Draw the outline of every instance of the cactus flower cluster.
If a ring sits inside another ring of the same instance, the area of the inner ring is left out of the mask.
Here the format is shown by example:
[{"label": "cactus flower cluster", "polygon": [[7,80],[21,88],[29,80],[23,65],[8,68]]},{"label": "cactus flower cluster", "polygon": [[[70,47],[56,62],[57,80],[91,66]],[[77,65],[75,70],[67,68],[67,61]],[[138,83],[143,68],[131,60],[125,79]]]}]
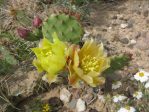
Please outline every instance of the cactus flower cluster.
[{"label": "cactus flower cluster", "polygon": [[72,45],[65,42],[61,41],[56,33],[51,34],[53,38],[53,42],[45,38],[43,38],[39,44],[39,47],[35,48],[32,48],[32,49],[36,56],[36,59],[34,59],[33,64],[38,70],[40,72],[46,71],[46,77],[49,83],[51,83],[57,80],[58,73],[65,69],[66,68],[68,68],[69,73],[68,77],[69,81],[69,84],[73,86],[79,86],[79,82],[82,81],[93,87],[104,84],[105,80],[101,73],[110,66],[110,61],[103,49],[103,44],[98,44],[93,40],[87,40],[81,49],[78,45],[72,44],[74,45]]}]

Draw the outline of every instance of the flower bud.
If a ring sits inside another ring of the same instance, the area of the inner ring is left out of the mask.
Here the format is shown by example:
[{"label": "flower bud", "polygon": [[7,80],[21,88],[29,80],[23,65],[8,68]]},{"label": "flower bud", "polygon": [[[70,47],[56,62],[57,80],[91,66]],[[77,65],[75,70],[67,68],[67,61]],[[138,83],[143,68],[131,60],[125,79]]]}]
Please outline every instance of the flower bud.
[{"label": "flower bud", "polygon": [[31,31],[25,28],[18,28],[17,31],[18,35],[22,38],[24,39],[27,38],[28,34],[29,35],[30,32]]},{"label": "flower bud", "polygon": [[34,16],[33,22],[33,26],[37,28],[41,26],[42,22],[42,20],[38,17],[40,16],[36,16],[35,18]]}]

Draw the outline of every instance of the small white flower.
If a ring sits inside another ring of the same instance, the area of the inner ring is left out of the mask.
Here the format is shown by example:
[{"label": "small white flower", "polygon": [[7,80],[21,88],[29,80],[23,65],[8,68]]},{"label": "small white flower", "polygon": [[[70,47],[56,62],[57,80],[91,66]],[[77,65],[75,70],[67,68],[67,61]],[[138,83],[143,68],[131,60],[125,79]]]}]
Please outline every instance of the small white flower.
[{"label": "small white flower", "polygon": [[149,88],[149,81],[145,84],[145,88]]},{"label": "small white flower", "polygon": [[112,84],[112,89],[117,89],[121,87],[122,85],[123,84],[119,81],[116,82]]},{"label": "small white flower", "polygon": [[134,93],[133,96],[134,97],[138,99],[142,98],[143,95],[142,92],[137,91],[137,92]]},{"label": "small white flower", "polygon": [[123,95],[117,95],[113,97],[113,102],[117,103],[118,102],[125,100],[127,97]]},{"label": "small white flower", "polygon": [[133,107],[128,106],[120,108],[117,112],[136,112],[136,109]]},{"label": "small white flower", "polygon": [[146,82],[149,78],[149,73],[142,70],[140,70],[140,71],[135,74],[137,75],[134,75],[134,78],[138,81],[142,82]]},{"label": "small white flower", "polygon": [[98,95],[98,99],[103,102],[105,102],[105,99],[103,95]]}]

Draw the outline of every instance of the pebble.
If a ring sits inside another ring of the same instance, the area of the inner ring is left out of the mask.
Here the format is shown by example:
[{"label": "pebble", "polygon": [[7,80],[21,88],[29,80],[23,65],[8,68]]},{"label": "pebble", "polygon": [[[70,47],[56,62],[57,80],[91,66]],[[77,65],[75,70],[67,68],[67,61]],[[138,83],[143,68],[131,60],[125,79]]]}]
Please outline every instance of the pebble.
[{"label": "pebble", "polygon": [[137,39],[141,36],[141,32],[137,32],[136,33],[135,32],[133,36],[136,40]]},{"label": "pebble", "polygon": [[136,44],[136,40],[132,39],[131,41],[130,39],[130,43],[131,45],[135,45]]},{"label": "pebble", "polygon": [[68,103],[69,102],[71,97],[71,93],[65,88],[63,88],[60,92],[60,98],[63,102]]},{"label": "pebble", "polygon": [[135,21],[131,19],[129,21],[128,19],[128,23],[127,21],[128,25],[127,28],[132,28],[133,26],[133,24]]},{"label": "pebble", "polygon": [[76,99],[72,99],[68,104],[69,108],[74,109],[75,109],[77,101]]},{"label": "pebble", "polygon": [[130,42],[128,46],[129,48],[133,48],[133,46],[137,43],[136,40],[132,39],[131,41],[130,39]]},{"label": "pebble", "polygon": [[94,87],[93,89],[94,93],[98,93],[100,91],[99,87]]},{"label": "pebble", "polygon": [[117,14],[117,18],[121,20],[123,20],[124,16],[125,15],[119,14]]},{"label": "pebble", "polygon": [[90,109],[89,112],[99,112],[95,109]]},{"label": "pebble", "polygon": [[114,15],[110,18],[113,19],[117,19],[117,15]]},{"label": "pebble", "polygon": [[124,29],[128,27],[128,24],[127,23],[123,23],[119,26],[123,29]]},{"label": "pebble", "polygon": [[82,99],[86,102],[87,102],[87,104],[93,103],[92,102],[94,99],[94,95],[91,93],[87,94],[85,94]]},{"label": "pebble", "polygon": [[53,111],[56,112],[58,112],[59,108],[61,110],[64,105],[62,101],[57,97],[51,97],[48,102],[50,106],[51,106]]},{"label": "pebble", "polygon": [[105,102],[105,99],[103,95],[98,95],[98,98],[101,102]]},{"label": "pebble", "polygon": [[85,33],[83,37],[83,38],[87,38],[90,34],[90,32],[86,31],[85,32]]},{"label": "pebble", "polygon": [[143,10],[143,15],[144,17],[148,17],[149,13],[148,9],[147,11],[146,9],[144,12]]},{"label": "pebble", "polygon": [[129,43],[129,39],[126,37],[121,39],[120,38],[120,42],[124,44],[128,44]]},{"label": "pebble", "polygon": [[78,100],[76,104],[76,108],[77,112],[82,112],[86,110],[86,106],[85,101],[81,100],[83,99],[78,99]]},{"label": "pebble", "polygon": [[82,93],[82,89],[78,88],[73,88],[69,91],[72,91],[70,92],[74,94],[72,94],[73,98],[77,98],[76,99],[80,98],[80,97]]}]

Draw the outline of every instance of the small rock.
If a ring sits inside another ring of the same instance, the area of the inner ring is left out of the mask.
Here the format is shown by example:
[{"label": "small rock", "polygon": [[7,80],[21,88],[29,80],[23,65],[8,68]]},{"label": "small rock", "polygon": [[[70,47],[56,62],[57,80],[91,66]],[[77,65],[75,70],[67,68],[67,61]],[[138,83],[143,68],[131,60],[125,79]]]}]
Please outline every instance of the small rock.
[{"label": "small rock", "polygon": [[90,109],[89,112],[99,112],[95,109]]},{"label": "small rock", "polygon": [[87,102],[87,104],[93,103],[92,102],[94,98],[94,95],[91,93],[89,94],[84,95],[82,99],[86,102]]},{"label": "small rock", "polygon": [[101,102],[105,102],[105,99],[103,95],[98,95],[98,98]]},{"label": "small rock", "polygon": [[93,88],[89,87],[87,90],[87,93],[93,93]]},{"label": "small rock", "polygon": [[93,90],[95,93],[98,93],[100,89],[98,88],[100,87],[94,87]]},{"label": "small rock", "polygon": [[123,20],[124,19],[124,15],[120,14],[117,14],[117,18],[120,18],[118,19]]},{"label": "small rock", "polygon": [[133,38],[137,39],[141,36],[141,32],[136,32],[135,34],[134,32]]},{"label": "small rock", "polygon": [[132,45],[136,44],[136,40],[132,39],[131,41],[130,39],[130,44]]},{"label": "small rock", "polygon": [[144,17],[148,17],[149,11],[148,10],[144,10],[146,11],[143,11],[143,15]]},{"label": "small rock", "polygon": [[128,28],[132,28],[133,26],[134,20],[130,19],[130,21],[129,19],[127,23],[128,23],[127,29]]},{"label": "small rock", "polygon": [[128,44],[129,43],[129,39],[126,37],[121,39],[120,38],[120,42],[124,44]]},{"label": "small rock", "polygon": [[130,39],[130,44],[128,46],[129,48],[133,48],[133,46],[137,43],[136,40],[132,39],[131,41]]},{"label": "small rock", "polygon": [[113,29],[111,28],[113,27],[108,27],[109,30]]},{"label": "small rock", "polygon": [[77,112],[82,112],[86,110],[86,106],[85,101],[81,100],[83,99],[78,99],[76,106]]},{"label": "small rock", "polygon": [[91,32],[85,31],[85,34],[83,35],[83,39],[85,39],[89,37],[90,33]]},{"label": "small rock", "polygon": [[123,23],[119,26],[123,29],[124,29],[128,27],[128,24],[127,23]]},{"label": "small rock", "polygon": [[75,97],[76,99],[80,98],[80,97],[82,93],[82,89],[78,88],[74,88],[70,89],[70,90],[74,99]]},{"label": "small rock", "polygon": [[112,26],[113,27],[114,27],[118,25],[118,24],[113,22],[112,24],[111,22]]},{"label": "small rock", "polygon": [[103,32],[107,32],[107,29],[105,28],[102,29]]},{"label": "small rock", "polygon": [[60,92],[60,98],[63,102],[68,103],[69,102],[71,97],[71,93],[65,88],[63,88]]},{"label": "small rock", "polygon": [[77,101],[76,99],[72,99],[68,104],[69,108],[74,109],[75,109]]},{"label": "small rock", "polygon": [[110,18],[113,19],[117,19],[117,17],[118,16],[114,15]]},{"label": "small rock", "polygon": [[52,108],[53,112],[58,112],[58,110],[61,110],[64,104],[63,103],[60,99],[56,97],[53,97],[49,99],[49,104]]}]

